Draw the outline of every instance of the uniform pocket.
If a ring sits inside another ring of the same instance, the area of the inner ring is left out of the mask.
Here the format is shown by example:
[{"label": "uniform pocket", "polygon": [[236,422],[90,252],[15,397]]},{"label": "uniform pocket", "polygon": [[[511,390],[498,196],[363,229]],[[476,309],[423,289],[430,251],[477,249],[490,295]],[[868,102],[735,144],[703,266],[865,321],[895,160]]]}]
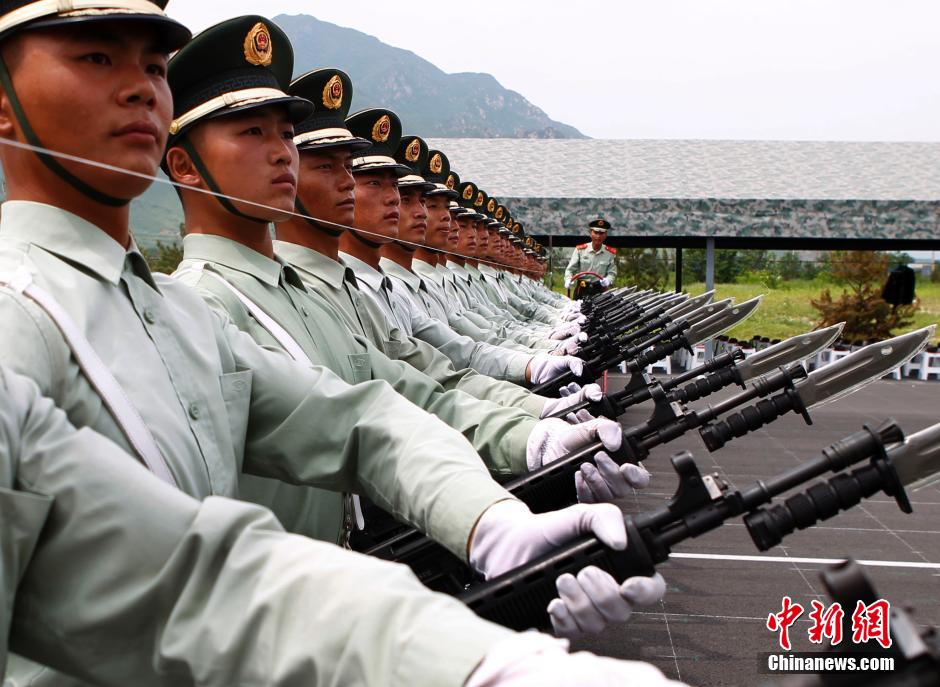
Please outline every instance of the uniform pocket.
[{"label": "uniform pocket", "polygon": [[390,340],[392,341],[384,341],[382,347],[387,357],[394,359],[398,359],[400,356],[402,345],[401,341]]},{"label": "uniform pocket", "polygon": [[244,452],[250,404],[252,377],[252,370],[243,370],[220,375],[220,381],[221,395],[224,401],[231,439],[238,465],[243,463]]},{"label": "uniform pocket", "polygon": [[372,378],[372,369],[371,358],[368,353],[362,353],[358,354],[346,354],[352,371],[352,378],[351,383],[355,384],[371,380]]}]

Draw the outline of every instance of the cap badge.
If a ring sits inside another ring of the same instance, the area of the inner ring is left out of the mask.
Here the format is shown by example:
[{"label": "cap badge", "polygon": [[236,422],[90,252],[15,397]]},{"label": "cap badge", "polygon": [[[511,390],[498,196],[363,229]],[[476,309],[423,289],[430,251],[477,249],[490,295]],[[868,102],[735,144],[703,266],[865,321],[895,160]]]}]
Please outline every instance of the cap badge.
[{"label": "cap badge", "polygon": [[468,184],[465,188],[462,195],[465,200],[470,200],[473,196],[473,186]]},{"label": "cap badge", "polygon": [[495,212],[496,206],[497,205],[495,199],[490,199],[488,203],[487,204],[487,213],[491,213]]},{"label": "cap badge", "polygon": [[429,162],[429,168],[432,173],[438,174],[442,171],[443,167],[443,161],[440,154],[436,153],[432,157]]},{"label": "cap badge", "polygon": [[445,185],[447,188],[453,190],[456,182],[455,178],[453,174],[449,174],[446,180]]},{"label": "cap badge", "polygon": [[335,75],[325,84],[322,94],[322,102],[325,107],[332,110],[338,109],[342,106],[343,98],[343,84],[339,75]]},{"label": "cap badge", "polygon": [[480,191],[479,193],[478,191],[476,198],[474,202],[474,206],[478,207],[482,207],[484,200],[484,195],[482,191]]},{"label": "cap badge", "polygon": [[261,22],[257,22],[248,33],[244,41],[244,54],[246,61],[253,65],[266,67],[271,65],[273,60],[273,48],[270,33],[266,25]]},{"label": "cap badge", "polygon": [[496,219],[501,221],[503,219],[504,213],[503,208],[499,207],[501,208],[497,208],[495,215]]},{"label": "cap badge", "polygon": [[416,137],[407,147],[405,153],[405,158],[407,162],[413,163],[418,160],[421,149],[420,141]]},{"label": "cap badge", "polygon": [[386,142],[389,137],[391,129],[391,121],[388,115],[386,114],[377,120],[372,129],[372,137],[375,142]]}]

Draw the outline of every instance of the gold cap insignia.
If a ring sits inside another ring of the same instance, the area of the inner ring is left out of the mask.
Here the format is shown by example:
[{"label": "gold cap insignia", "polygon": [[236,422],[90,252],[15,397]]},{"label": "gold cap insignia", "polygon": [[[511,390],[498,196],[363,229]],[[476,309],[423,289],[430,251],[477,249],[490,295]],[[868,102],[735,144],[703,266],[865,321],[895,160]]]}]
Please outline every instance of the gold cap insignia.
[{"label": "gold cap insignia", "polygon": [[477,207],[481,207],[483,205],[484,199],[484,195],[482,191],[479,191],[476,198],[473,204]]},{"label": "gold cap insignia", "polygon": [[445,183],[445,186],[449,189],[453,190],[456,182],[455,178],[453,174],[449,174]]},{"label": "gold cap insignia", "polygon": [[496,219],[501,221],[503,219],[504,213],[503,209],[500,207],[501,208],[497,208],[495,215]]},{"label": "gold cap insignia", "polygon": [[389,116],[386,114],[377,120],[372,129],[372,137],[375,142],[386,142],[389,137],[391,129],[391,122]]},{"label": "gold cap insignia", "polygon": [[521,226],[517,223],[513,225],[512,230],[513,234],[517,234],[521,231]]},{"label": "gold cap insignia", "polygon": [[432,173],[438,174],[442,171],[443,167],[443,161],[440,154],[436,153],[432,157],[429,162],[429,168]]},{"label": "gold cap insignia", "polygon": [[465,188],[462,195],[465,200],[470,200],[473,196],[473,186],[468,184]]},{"label": "gold cap insignia", "polygon": [[490,199],[488,203],[487,204],[487,212],[491,213],[495,212],[496,206],[497,205],[495,199]]},{"label": "gold cap insignia", "polygon": [[405,156],[406,161],[412,163],[417,161],[421,150],[420,141],[416,138],[406,147]]},{"label": "gold cap insignia", "polygon": [[271,65],[273,60],[273,48],[270,33],[266,25],[259,21],[248,33],[244,41],[244,54],[246,61],[253,65],[266,67]]},{"label": "gold cap insignia", "polygon": [[334,75],[326,84],[322,93],[322,101],[324,106],[329,109],[337,109],[341,107],[343,100],[343,84],[339,75]]}]

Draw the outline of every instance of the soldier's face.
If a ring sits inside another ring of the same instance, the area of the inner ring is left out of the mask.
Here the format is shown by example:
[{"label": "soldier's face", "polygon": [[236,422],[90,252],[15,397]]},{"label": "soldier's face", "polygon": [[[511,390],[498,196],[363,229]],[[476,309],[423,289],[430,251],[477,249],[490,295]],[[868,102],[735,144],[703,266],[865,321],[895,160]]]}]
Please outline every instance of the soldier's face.
[{"label": "soldier's face", "polygon": [[[192,144],[222,192],[235,199],[233,204],[240,212],[269,221],[283,221],[293,212],[297,188],[299,157],[293,141],[294,129],[282,105],[248,110],[207,120],[194,127],[188,135]],[[168,157],[169,170],[175,175],[175,162]],[[195,186],[208,188],[200,176]],[[239,201],[239,199],[264,206],[260,207]],[[189,183],[189,179],[181,177],[180,182]],[[176,147],[171,151],[182,151]]]},{"label": "soldier's face", "polygon": [[322,150],[307,150],[300,153],[298,198],[309,213],[318,219],[350,226],[354,221],[355,207],[355,180],[352,174],[352,153],[348,148],[339,147]]},{"label": "soldier's face", "polygon": [[[172,116],[172,100],[166,77],[167,55],[161,50],[154,30],[131,22],[116,21],[84,26],[66,26],[21,32],[5,41],[1,52],[10,69],[14,88],[30,123],[44,147],[146,175],[154,175],[161,161]],[[66,188],[66,183],[47,169],[33,152],[3,146],[2,161],[10,184],[38,184],[49,191]],[[77,177],[117,198],[132,198],[144,192],[151,182],[145,179],[61,159],[59,163]],[[6,95],[0,96],[0,137],[26,141]]]},{"label": "soldier's face", "polygon": [[471,257],[477,256],[477,244],[476,240],[477,234],[476,230],[474,226],[475,223],[465,219],[457,219],[458,231],[457,253]]},{"label": "soldier's face", "polygon": [[488,239],[488,232],[483,222],[481,220],[474,223],[476,235],[477,256],[484,257],[488,255],[489,242]]},{"label": "soldier's face", "polygon": [[599,249],[604,242],[606,238],[606,232],[594,230],[596,229],[592,229],[590,233],[592,246],[594,250]]},{"label": "soldier's face", "polygon": [[459,240],[460,229],[457,220],[451,215],[451,221],[450,228],[447,239],[447,250],[457,252],[457,248]]},{"label": "soldier's face", "polygon": [[396,239],[398,232],[400,195],[395,174],[389,171],[375,171],[355,174],[356,187],[355,191],[356,197],[354,226],[373,233],[367,239],[380,243],[387,243],[389,239]]},{"label": "soldier's face", "polygon": [[422,189],[400,189],[401,202],[400,209],[400,217],[398,225],[398,239],[414,244],[424,245],[426,241],[426,236],[428,225],[428,214]]},{"label": "soldier's face", "polygon": [[443,249],[447,247],[451,226],[451,216],[449,210],[449,200],[441,195],[425,196],[425,203],[428,215],[428,222],[426,242],[432,248]]}]

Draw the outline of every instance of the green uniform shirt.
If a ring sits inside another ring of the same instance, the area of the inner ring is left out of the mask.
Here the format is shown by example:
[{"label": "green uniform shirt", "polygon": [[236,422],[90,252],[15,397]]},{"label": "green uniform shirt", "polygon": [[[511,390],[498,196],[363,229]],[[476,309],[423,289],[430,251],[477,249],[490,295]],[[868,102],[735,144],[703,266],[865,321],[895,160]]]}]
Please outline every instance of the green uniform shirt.
[{"label": "green uniform shirt", "polygon": [[344,321],[354,332],[364,334],[390,358],[402,360],[428,375],[447,389],[459,389],[479,399],[492,401],[500,405],[520,408],[534,417],[539,417],[547,399],[531,393],[512,383],[493,379],[469,369],[456,370],[447,356],[425,342],[406,336],[390,322],[372,298],[358,289],[358,281],[349,267],[309,248],[275,240],[275,252],[295,268],[311,292],[325,298],[339,311],[345,314]]},{"label": "green uniform shirt", "polygon": [[[492,646],[513,636],[510,631],[481,620],[454,598],[428,592],[404,566],[389,564],[302,537],[284,534],[270,513],[258,507],[218,497],[197,501],[160,481],[114,444],[88,428],[76,431],[31,380],[0,368],[0,635],[0,680],[4,675],[7,647],[102,687],[229,687],[233,685],[362,685],[366,687],[460,687]],[[9,684],[50,684],[51,670],[32,683],[11,676]],[[16,673],[26,660],[12,656]],[[57,683],[83,684],[60,675]]]},{"label": "green uniform shirt", "polygon": [[598,274],[603,278],[608,278],[612,283],[617,273],[615,251],[605,245],[601,245],[600,249],[595,251],[590,243],[578,245],[573,252],[565,271],[566,282],[570,281],[574,275],[583,272],[593,272]]}]

